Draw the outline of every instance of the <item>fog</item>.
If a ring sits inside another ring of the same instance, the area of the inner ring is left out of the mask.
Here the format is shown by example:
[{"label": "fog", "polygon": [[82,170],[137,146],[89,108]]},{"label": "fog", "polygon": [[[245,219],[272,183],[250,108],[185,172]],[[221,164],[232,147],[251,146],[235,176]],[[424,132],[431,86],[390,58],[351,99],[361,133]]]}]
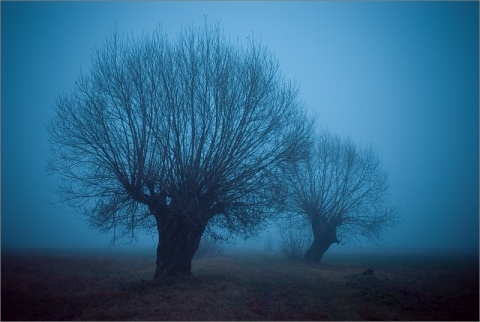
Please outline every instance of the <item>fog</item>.
[{"label": "fog", "polygon": [[[422,250],[478,252],[479,232],[478,177],[479,37],[478,2],[368,2],[364,3],[332,2],[101,2],[1,2],[2,55],[1,146],[1,221],[2,249],[63,250],[95,249],[105,251],[124,249],[154,251],[156,236],[143,235],[132,245],[118,244],[108,249],[111,235],[96,232],[72,209],[56,204],[58,198],[53,190],[58,179],[45,173],[49,150],[46,127],[53,114],[53,107],[59,93],[70,90],[81,71],[89,72],[91,52],[108,36],[115,24],[121,32],[131,32],[136,35],[153,30],[159,25],[173,39],[182,26],[202,24],[206,20],[219,23],[232,40],[256,37],[278,58],[282,73],[299,83],[301,98],[318,118],[319,124],[360,144],[372,144],[389,173],[391,203],[398,207],[402,220],[396,229],[389,231],[380,245],[361,242],[332,247],[334,251],[359,250],[418,251]],[[240,239],[231,248],[264,249],[268,234],[275,244],[276,230],[273,228],[246,242]]]}]

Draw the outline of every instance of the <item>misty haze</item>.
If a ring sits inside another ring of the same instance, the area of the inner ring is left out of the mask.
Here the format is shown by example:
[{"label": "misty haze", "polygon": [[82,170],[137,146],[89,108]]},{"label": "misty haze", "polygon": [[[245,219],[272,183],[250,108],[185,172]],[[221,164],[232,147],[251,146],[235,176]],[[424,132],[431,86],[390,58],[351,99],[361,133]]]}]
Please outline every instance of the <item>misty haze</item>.
[{"label": "misty haze", "polygon": [[2,202],[1,320],[479,320],[479,228],[478,177],[479,37],[478,2],[334,3],[315,2],[139,3],[2,2]]}]

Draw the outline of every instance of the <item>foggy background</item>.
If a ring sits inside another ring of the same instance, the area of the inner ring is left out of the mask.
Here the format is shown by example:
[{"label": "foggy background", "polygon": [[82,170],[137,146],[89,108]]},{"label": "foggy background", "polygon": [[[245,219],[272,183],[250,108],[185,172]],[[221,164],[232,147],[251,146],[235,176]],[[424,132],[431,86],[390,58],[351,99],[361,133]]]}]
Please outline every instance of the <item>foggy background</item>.
[{"label": "foggy background", "polygon": [[[70,90],[81,71],[88,73],[90,66],[90,55],[116,25],[121,33],[130,31],[135,35],[151,31],[160,25],[170,38],[175,38],[181,27],[218,21],[233,42],[250,37],[260,40],[278,59],[284,76],[299,82],[301,99],[317,114],[319,124],[342,136],[349,136],[358,144],[372,144],[389,173],[390,199],[402,216],[402,224],[386,235],[381,247],[364,243],[332,247],[339,250],[350,249],[469,251],[478,252],[479,232],[478,179],[479,39],[478,2],[368,2],[364,3],[330,2],[110,2],[1,2],[1,249],[93,249],[106,250],[111,237],[88,228],[82,217],[66,206],[51,205],[59,199],[52,190],[57,184],[57,177],[45,174],[49,153],[46,126],[53,114],[53,108],[58,94]],[[150,250],[154,254],[157,238],[141,237],[134,246],[116,245],[111,249]],[[236,246],[263,248],[266,242],[260,238],[246,243],[239,241]]]}]

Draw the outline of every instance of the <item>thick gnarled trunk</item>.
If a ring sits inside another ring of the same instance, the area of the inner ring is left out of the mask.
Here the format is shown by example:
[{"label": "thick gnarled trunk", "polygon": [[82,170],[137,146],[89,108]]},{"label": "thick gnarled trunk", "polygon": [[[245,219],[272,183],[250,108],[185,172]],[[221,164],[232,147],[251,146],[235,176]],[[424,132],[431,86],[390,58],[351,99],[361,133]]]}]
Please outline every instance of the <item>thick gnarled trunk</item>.
[{"label": "thick gnarled trunk", "polygon": [[191,264],[194,253],[197,251],[201,237],[205,229],[206,224],[200,221],[192,220],[184,216],[171,216],[167,219],[159,220],[157,217],[157,226],[159,238],[157,249],[156,272],[155,270],[154,280],[157,281],[167,277],[175,276],[186,277],[191,276]]},{"label": "thick gnarled trunk", "polygon": [[319,263],[325,253],[332,244],[339,242],[337,238],[336,231],[336,225],[332,224],[327,220],[323,218],[315,216],[311,220],[314,239],[311,245],[307,251],[304,256],[304,261],[311,263]]},{"label": "thick gnarled trunk", "polygon": [[314,240],[304,256],[304,261],[310,263],[319,263],[321,260],[323,256],[328,249],[328,248],[334,243],[326,240],[320,240],[314,239]]}]

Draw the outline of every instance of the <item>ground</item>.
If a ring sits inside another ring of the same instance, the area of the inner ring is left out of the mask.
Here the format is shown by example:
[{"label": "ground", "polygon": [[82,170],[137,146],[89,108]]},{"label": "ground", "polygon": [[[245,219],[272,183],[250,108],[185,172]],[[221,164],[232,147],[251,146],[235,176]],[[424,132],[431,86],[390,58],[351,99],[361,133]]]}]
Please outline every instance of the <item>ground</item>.
[{"label": "ground", "polygon": [[[84,255],[2,253],[1,320],[475,320],[479,319],[479,290],[478,257],[431,255],[426,254],[412,255],[389,254],[365,255],[340,254],[335,256],[326,256],[322,265],[310,265],[285,259],[275,253],[228,253],[192,261],[193,279],[180,281],[169,281],[159,285],[151,283],[155,268],[155,258],[141,255]],[[373,275],[362,275],[366,269],[373,269]]]}]

